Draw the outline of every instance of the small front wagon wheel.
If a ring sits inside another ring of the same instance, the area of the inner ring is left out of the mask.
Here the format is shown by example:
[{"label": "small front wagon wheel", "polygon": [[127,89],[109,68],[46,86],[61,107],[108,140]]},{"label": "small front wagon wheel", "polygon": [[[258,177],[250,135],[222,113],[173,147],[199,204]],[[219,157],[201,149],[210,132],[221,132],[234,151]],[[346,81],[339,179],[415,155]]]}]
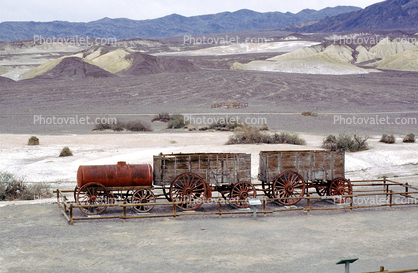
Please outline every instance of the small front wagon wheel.
[{"label": "small front wagon wheel", "polygon": [[254,187],[250,182],[243,181],[234,185],[231,191],[230,196],[230,200],[233,200],[237,202],[233,202],[234,205],[239,208],[248,208],[249,204],[247,200],[249,198],[255,198],[256,196],[256,191]]},{"label": "small front wagon wheel", "polygon": [[130,200],[131,200],[132,204],[146,204],[148,205],[134,206],[133,205],[133,209],[138,212],[141,213],[149,212],[154,206],[155,201],[156,203],[155,197],[152,191],[148,189],[141,189],[136,191],[135,191]]},{"label": "small front wagon wheel", "polygon": [[347,195],[352,195],[352,186],[350,180],[341,177],[333,180],[330,185],[329,190],[329,195],[331,196],[335,196],[334,201],[337,203],[345,203],[348,198],[349,200],[349,197],[344,197]]},{"label": "small front wagon wheel", "polygon": [[92,215],[96,215],[101,213],[106,210],[107,206],[100,206],[104,204],[108,204],[109,194],[105,186],[99,183],[91,182],[93,183],[88,183],[84,185],[78,190],[76,200],[77,205],[100,205],[92,207],[80,207],[80,210],[86,214]]}]

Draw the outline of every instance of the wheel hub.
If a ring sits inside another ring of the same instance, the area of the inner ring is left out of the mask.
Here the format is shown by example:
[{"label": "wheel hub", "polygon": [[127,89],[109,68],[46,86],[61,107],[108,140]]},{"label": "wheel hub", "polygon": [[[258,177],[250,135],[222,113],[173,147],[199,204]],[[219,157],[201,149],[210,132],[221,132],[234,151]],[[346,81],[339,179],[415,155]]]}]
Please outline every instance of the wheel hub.
[{"label": "wheel hub", "polygon": [[185,195],[189,196],[192,195],[193,192],[192,189],[189,188],[185,190]]},{"label": "wheel hub", "polygon": [[288,193],[293,193],[294,189],[293,186],[289,185],[286,185],[285,187],[285,191]]}]

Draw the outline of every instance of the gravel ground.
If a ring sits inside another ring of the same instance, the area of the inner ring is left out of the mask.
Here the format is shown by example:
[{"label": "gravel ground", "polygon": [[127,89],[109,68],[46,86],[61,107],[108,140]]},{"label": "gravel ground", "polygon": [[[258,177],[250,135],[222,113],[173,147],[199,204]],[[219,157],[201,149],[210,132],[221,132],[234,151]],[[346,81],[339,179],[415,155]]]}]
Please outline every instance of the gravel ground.
[{"label": "gravel ground", "polygon": [[351,266],[352,272],[377,270],[383,265],[390,270],[417,268],[418,230],[418,206],[405,208],[330,212],[312,212],[308,215],[303,212],[291,212],[258,217],[255,221],[251,215],[218,217],[214,216],[184,216],[174,219],[170,218],[117,220],[78,221],[72,226],[67,223],[56,205],[50,204],[14,205],[0,207],[0,230],[2,241],[0,259],[0,272],[158,272],[343,272],[343,266],[335,264],[341,259],[360,258]]}]

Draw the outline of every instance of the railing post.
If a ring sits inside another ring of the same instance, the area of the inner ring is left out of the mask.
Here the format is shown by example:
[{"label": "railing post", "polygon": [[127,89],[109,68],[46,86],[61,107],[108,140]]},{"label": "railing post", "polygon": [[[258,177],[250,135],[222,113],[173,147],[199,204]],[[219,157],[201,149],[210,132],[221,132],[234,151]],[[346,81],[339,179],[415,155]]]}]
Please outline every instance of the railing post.
[{"label": "railing post", "polygon": [[125,205],[126,205],[126,201],[124,201],[123,206],[124,204],[123,209],[123,221],[126,222],[126,215],[127,209]]},{"label": "railing post", "polygon": [[173,204],[173,217],[175,220],[176,216],[176,204]]},{"label": "railing post", "polygon": [[394,191],[390,190],[390,209],[392,209],[392,204],[393,196],[393,192]]},{"label": "railing post", "polygon": [[218,199],[219,211],[219,218],[223,217],[222,216],[221,206],[221,202],[220,201],[222,200]]},{"label": "railing post", "polygon": [[308,189],[306,192],[307,198],[307,208],[306,211],[307,209],[307,214],[311,213],[310,212],[310,197]]},{"label": "railing post", "polygon": [[263,204],[264,216],[266,217],[267,216],[266,209],[266,200],[267,199],[263,198]]},{"label": "railing post", "polygon": [[58,207],[60,207],[59,196],[59,189],[57,189],[57,203]]},{"label": "railing post", "polygon": [[70,204],[70,223],[72,226],[73,222],[73,204]]}]

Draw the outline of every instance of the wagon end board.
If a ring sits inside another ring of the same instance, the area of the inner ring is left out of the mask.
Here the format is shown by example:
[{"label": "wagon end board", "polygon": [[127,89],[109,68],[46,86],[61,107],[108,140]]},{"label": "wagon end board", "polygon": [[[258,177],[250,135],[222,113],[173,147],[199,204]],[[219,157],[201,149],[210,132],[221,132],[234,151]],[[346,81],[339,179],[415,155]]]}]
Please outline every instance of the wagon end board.
[{"label": "wagon end board", "polygon": [[345,155],[343,151],[308,150],[304,151],[261,151],[259,155],[260,159],[259,164],[259,177],[261,181],[268,182],[272,182],[276,176],[283,172],[292,171],[299,173],[303,177],[305,181],[326,180],[332,180],[338,177],[344,177],[344,157]]},{"label": "wagon end board", "polygon": [[212,185],[233,184],[240,181],[251,181],[251,154],[237,153],[196,153],[192,154],[161,154],[153,157],[154,167],[154,183],[157,185],[169,185],[180,174],[189,172],[197,174],[203,178],[207,182]]}]

